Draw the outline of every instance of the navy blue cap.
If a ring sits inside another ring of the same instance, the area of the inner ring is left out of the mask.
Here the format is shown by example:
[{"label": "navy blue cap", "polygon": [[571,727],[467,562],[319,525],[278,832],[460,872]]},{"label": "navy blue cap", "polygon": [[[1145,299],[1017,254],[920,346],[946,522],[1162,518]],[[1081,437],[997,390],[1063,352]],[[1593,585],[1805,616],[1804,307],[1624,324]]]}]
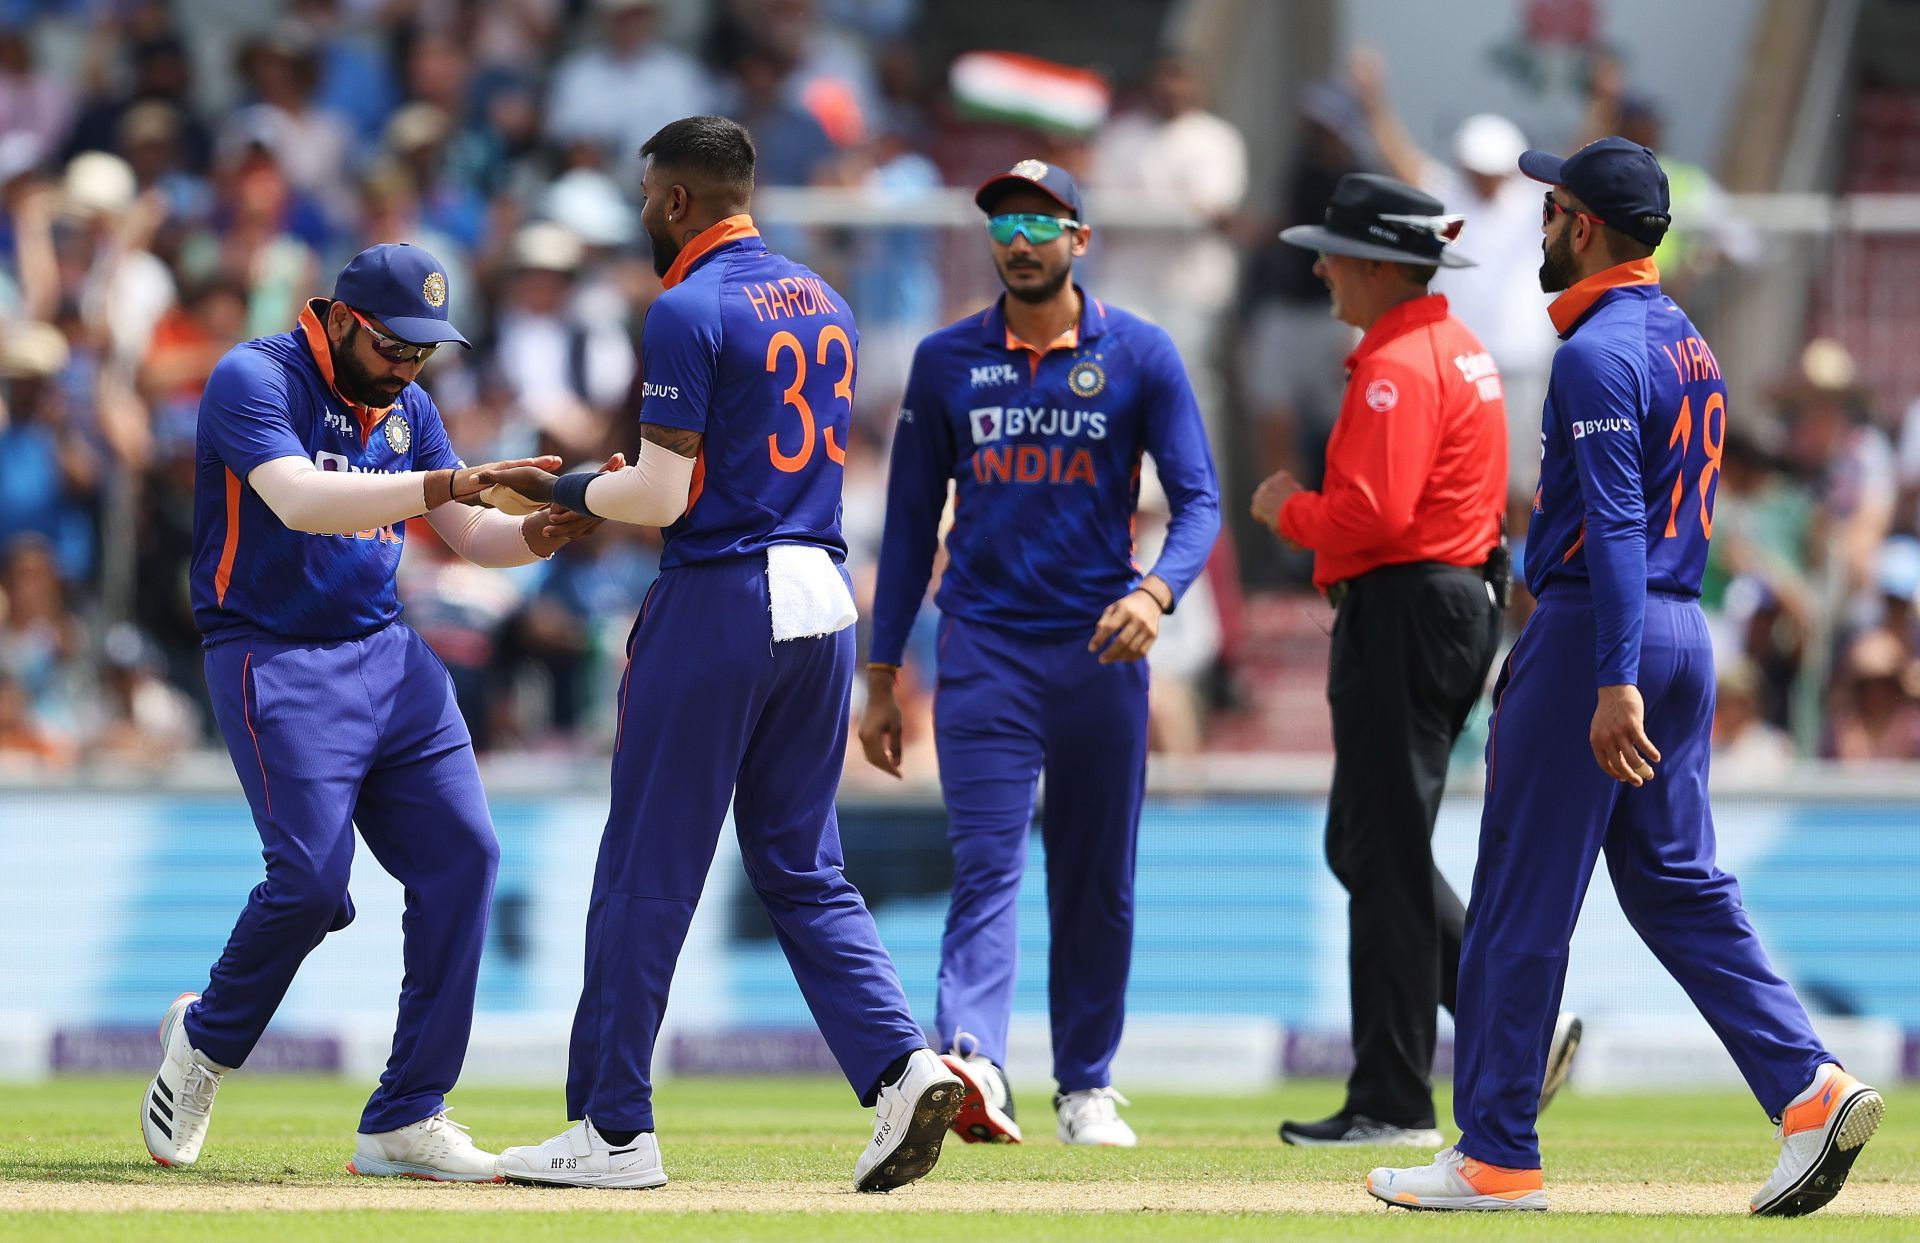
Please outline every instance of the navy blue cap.
[{"label": "navy blue cap", "polygon": [[357,254],[339,273],[332,297],[380,323],[392,335],[410,344],[421,345],[454,342],[471,349],[470,344],[448,321],[448,286],[444,270],[436,258],[422,248],[403,243],[374,245]]},{"label": "navy blue cap", "polygon": [[976,205],[990,214],[994,211],[993,202],[1007,189],[1018,187],[1033,188],[1054,199],[1070,212],[1074,220],[1085,223],[1083,204],[1078,187],[1066,170],[1036,159],[1025,159],[1014,165],[1009,171],[990,178],[979,187],[975,196]]},{"label": "navy blue cap", "polygon": [[1658,245],[1665,231],[1643,230],[1639,218],[1653,215],[1671,222],[1668,179],[1652,150],[1618,136],[1609,136],[1590,143],[1565,159],[1541,151],[1527,150],[1518,161],[1520,171],[1533,180],[1567,188],[1607,225],[1647,245]]}]

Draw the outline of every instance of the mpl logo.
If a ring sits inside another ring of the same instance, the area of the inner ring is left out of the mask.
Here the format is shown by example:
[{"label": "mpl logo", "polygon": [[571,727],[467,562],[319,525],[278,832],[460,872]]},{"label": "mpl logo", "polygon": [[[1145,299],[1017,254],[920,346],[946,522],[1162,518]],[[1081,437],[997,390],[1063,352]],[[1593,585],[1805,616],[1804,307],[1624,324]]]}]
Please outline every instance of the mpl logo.
[{"label": "mpl logo", "polygon": [[323,416],[323,423],[329,430],[351,436],[356,434],[356,429],[351,419],[347,415],[328,409]]},{"label": "mpl logo", "polygon": [[1004,430],[1003,407],[972,408],[968,413],[973,441],[976,445],[1001,440]]},{"label": "mpl logo", "polygon": [[1010,364],[983,365],[970,368],[970,384],[972,388],[1007,385],[1019,382],[1016,368]]}]

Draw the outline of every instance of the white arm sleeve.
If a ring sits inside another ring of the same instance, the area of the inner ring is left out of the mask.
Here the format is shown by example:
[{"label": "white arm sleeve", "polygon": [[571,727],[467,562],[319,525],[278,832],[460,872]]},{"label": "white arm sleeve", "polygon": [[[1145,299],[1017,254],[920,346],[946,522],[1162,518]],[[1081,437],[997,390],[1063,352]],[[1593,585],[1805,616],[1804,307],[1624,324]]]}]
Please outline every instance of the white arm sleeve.
[{"label": "white arm sleeve", "polygon": [[272,459],[252,469],[247,482],[289,529],[319,534],[349,534],[399,522],[425,513],[425,472],[383,473],[356,473],[323,471],[307,460],[290,456]]},{"label": "white arm sleeve", "polygon": [[480,507],[448,502],[426,513],[429,523],[450,549],[473,564],[488,568],[507,568],[527,564],[541,558],[528,546],[522,525],[523,519]]},{"label": "white arm sleeve", "polygon": [[695,459],[682,456],[654,442],[643,442],[636,464],[626,469],[602,473],[589,483],[586,495],[591,514],[635,525],[662,527],[670,525],[686,511]]}]

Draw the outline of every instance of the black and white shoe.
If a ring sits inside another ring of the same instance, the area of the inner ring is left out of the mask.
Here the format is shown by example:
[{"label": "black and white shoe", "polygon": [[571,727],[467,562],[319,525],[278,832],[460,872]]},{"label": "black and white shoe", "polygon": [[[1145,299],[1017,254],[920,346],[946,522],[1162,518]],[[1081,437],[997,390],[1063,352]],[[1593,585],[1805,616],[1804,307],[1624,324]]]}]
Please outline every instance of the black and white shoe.
[{"label": "black and white shoe", "polygon": [[1439,1148],[1445,1142],[1439,1131],[1433,1128],[1409,1128],[1375,1120],[1364,1115],[1341,1113],[1318,1122],[1305,1123],[1286,1121],[1279,1127],[1279,1136],[1285,1144],[1297,1146],[1387,1147]]},{"label": "black and white shoe", "polygon": [[191,1048],[183,1023],[185,1012],[200,995],[186,992],[172,1003],[158,1028],[163,1057],[161,1067],[150,1082],[142,1103],[142,1131],[152,1160],[164,1166],[186,1166],[196,1162],[210,1124],[210,1114],[221,1078],[228,1070]]},{"label": "black and white shoe", "polygon": [[896,1082],[882,1087],[877,1104],[873,1138],[856,1162],[855,1187],[858,1192],[885,1192],[909,1184],[930,1172],[938,1160],[945,1135],[960,1110],[965,1090],[961,1081],[929,1048],[912,1053],[905,1070]]},{"label": "black and white shoe", "polygon": [[1571,1012],[1562,1011],[1558,1015],[1549,1048],[1538,1109],[1544,1111],[1568,1078],[1576,1051],[1582,1036],[1582,1023],[1579,1017]]}]

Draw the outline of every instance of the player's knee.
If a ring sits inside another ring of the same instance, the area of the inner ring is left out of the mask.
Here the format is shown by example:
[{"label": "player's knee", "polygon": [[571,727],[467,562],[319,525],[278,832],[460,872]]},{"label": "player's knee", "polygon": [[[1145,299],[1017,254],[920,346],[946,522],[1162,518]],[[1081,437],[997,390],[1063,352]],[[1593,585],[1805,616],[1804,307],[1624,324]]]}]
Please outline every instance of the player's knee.
[{"label": "player's knee", "polygon": [[263,888],[266,905],[294,921],[336,931],[347,926],[355,915],[348,893],[349,869],[289,864],[270,868]]}]

